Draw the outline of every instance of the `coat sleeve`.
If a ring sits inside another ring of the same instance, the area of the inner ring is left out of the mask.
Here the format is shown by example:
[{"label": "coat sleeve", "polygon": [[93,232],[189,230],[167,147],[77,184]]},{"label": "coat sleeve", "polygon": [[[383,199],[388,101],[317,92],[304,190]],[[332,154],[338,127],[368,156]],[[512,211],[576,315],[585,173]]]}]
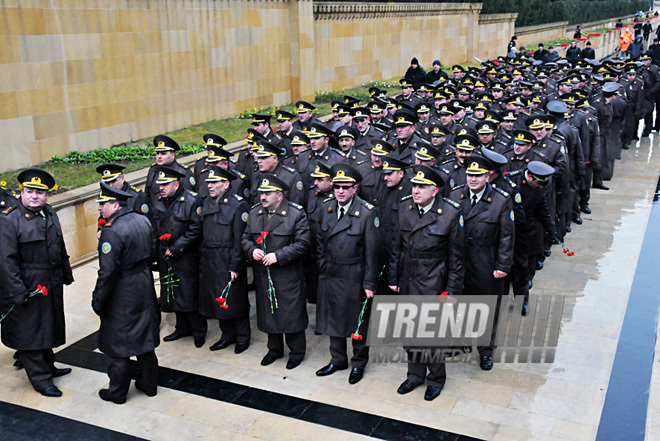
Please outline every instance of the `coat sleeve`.
[{"label": "coat sleeve", "polygon": [[515,231],[515,224],[513,214],[513,202],[511,197],[507,197],[500,213],[500,232],[497,259],[494,269],[510,274],[513,260]]},{"label": "coat sleeve", "polygon": [[373,291],[377,290],[380,273],[381,272],[379,251],[380,253],[380,240],[379,221],[376,213],[372,210],[365,220],[364,239],[365,246],[364,255],[365,261],[363,283],[363,289],[368,289]]},{"label": "coat sleeve", "polygon": [[0,215],[0,277],[5,288],[0,291],[6,295],[12,303],[17,305],[23,303],[29,296],[28,290],[20,276],[20,261],[18,249],[18,232],[15,224],[6,216]]},{"label": "coat sleeve", "polygon": [[591,144],[590,157],[588,158],[592,166],[596,166],[600,162],[601,152],[601,139],[599,125],[596,117],[593,123],[594,129],[593,134],[590,138]]},{"label": "coat sleeve", "polygon": [[302,206],[305,206],[305,200],[306,196],[305,194],[303,181],[300,175],[296,172],[294,175],[294,180],[292,181],[292,185],[290,189],[289,196],[290,201]]},{"label": "coat sleeve", "polygon": [[61,249],[62,271],[62,278],[64,285],[71,285],[74,281],[74,279],[68,253],[63,239],[62,237]]},{"label": "coat sleeve", "polygon": [[104,308],[113,292],[121,271],[121,258],[123,250],[123,242],[120,234],[110,228],[104,228],[99,241],[99,267],[96,285],[92,295],[92,308],[97,315],[102,316]]},{"label": "coat sleeve", "polygon": [[174,258],[179,258],[183,253],[192,249],[198,242],[202,229],[202,221],[197,209],[198,205],[196,201],[194,204],[185,207],[189,212],[189,219],[185,231],[169,248],[170,252],[173,254]]},{"label": "coat sleeve", "polygon": [[247,224],[241,236],[241,246],[244,253],[246,257],[249,261],[253,261],[253,253],[257,246],[255,242],[252,238],[252,231],[254,223],[252,220],[252,216],[254,216],[254,209],[250,213],[250,219]]},{"label": "coat sleeve", "polygon": [[243,220],[243,213],[249,213],[249,208],[246,202],[242,202],[237,208],[234,214],[232,224],[233,243],[231,253],[231,259],[228,266],[230,272],[241,273],[245,267],[245,259],[241,243],[243,234],[245,232],[248,221]]},{"label": "coat sleeve", "polygon": [[459,214],[453,222],[449,239],[448,274],[448,279],[446,287],[448,294],[453,295],[461,294],[463,288],[464,272],[464,248],[465,246],[462,216],[462,210],[459,209]]},{"label": "coat sleeve", "polygon": [[402,243],[399,217],[402,211],[400,208],[395,218],[396,222],[395,230],[395,237],[392,239],[391,246],[392,244],[391,253],[389,257],[388,276],[387,282],[389,286],[399,286],[399,263],[401,252]]},{"label": "coat sleeve", "polygon": [[305,257],[310,247],[310,229],[306,214],[301,209],[295,219],[294,235],[290,244],[274,252],[277,258],[278,264],[285,265]]}]

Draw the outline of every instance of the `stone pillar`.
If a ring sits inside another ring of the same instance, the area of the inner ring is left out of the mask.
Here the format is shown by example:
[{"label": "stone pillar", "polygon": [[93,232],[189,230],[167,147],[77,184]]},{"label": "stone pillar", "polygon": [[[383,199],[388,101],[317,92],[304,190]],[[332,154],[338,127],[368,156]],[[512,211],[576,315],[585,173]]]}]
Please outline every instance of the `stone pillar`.
[{"label": "stone pillar", "polygon": [[313,102],[315,95],[315,46],[313,4],[313,0],[289,0],[289,25],[291,72],[291,99],[293,103],[301,99]]}]

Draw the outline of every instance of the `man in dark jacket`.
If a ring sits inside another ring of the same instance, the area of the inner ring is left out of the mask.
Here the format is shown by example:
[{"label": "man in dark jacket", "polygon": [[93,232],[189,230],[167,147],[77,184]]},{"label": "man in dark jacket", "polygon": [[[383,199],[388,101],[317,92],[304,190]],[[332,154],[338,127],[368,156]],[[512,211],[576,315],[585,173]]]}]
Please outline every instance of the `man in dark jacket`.
[{"label": "man in dark jacket", "polygon": [[373,206],[356,196],[357,185],[361,180],[361,174],[349,165],[340,163],[331,167],[335,197],[326,199],[322,205],[320,225],[316,239],[319,277],[317,308],[317,331],[330,337],[331,362],[316,372],[316,376],[326,376],[348,368],[347,345],[346,339],[355,334],[364,338],[352,338],[353,351],[352,368],[348,383],[355,384],[361,380],[368,360],[368,347],[366,343],[366,335],[368,311],[363,316],[363,323],[358,322],[366,299],[372,298],[377,288],[381,268],[379,264],[380,237],[378,228],[380,223]]},{"label": "man in dark jacket", "polygon": [[211,351],[221,350],[236,342],[234,352],[238,354],[248,349],[250,340],[250,323],[249,319],[250,303],[248,298],[247,271],[240,241],[249,217],[249,206],[243,198],[231,192],[231,186],[236,179],[236,174],[222,167],[211,164],[206,181],[209,195],[203,199],[201,208],[202,226],[200,274],[199,309],[201,316],[217,318],[222,332],[221,339],[210,347]]},{"label": "man in dark jacket", "polygon": [[256,289],[257,323],[260,330],[268,334],[268,352],[261,361],[262,366],[269,365],[284,355],[284,336],[291,353],[285,368],[292,369],[300,365],[306,352],[305,331],[308,324],[305,290],[304,261],[310,246],[310,231],[304,207],[286,200],[284,193],[287,189],[286,183],[273,174],[262,174],[258,190],[261,197],[261,203],[252,208],[247,226],[241,240],[244,253],[253,264]]},{"label": "man in dark jacket", "polygon": [[[412,188],[412,201],[407,200],[402,202],[398,214],[399,232],[396,236],[390,260],[390,270],[388,276],[388,284],[391,290],[403,295],[425,295],[437,298],[445,291],[450,295],[456,295],[462,293],[464,271],[463,260],[464,243],[463,228],[463,217],[459,204],[440,196],[439,187],[443,185],[442,177],[433,169],[424,165],[414,165],[413,169]],[[428,384],[424,399],[430,401],[438,397],[446,381],[446,372],[444,361],[426,362],[418,359],[420,355],[405,347],[408,353],[408,369],[407,378],[396,391],[400,394],[407,394],[426,381]]]},{"label": "man in dark jacket", "polygon": [[145,185],[145,191],[150,207],[153,203],[158,198],[160,191],[159,185],[155,182],[158,176],[158,170],[160,166],[167,166],[181,172],[186,177],[182,181],[183,187],[190,191],[196,191],[196,181],[191,171],[176,160],[176,154],[180,149],[179,145],[172,139],[164,135],[159,135],[154,138],[153,142],[155,147],[156,157],[156,163],[151,166],[148,172],[147,179]]},{"label": "man in dark jacket", "polygon": [[52,348],[65,344],[65,323],[63,301],[63,284],[70,285],[73,281],[72,271],[62,235],[62,231],[56,211],[47,203],[48,191],[55,186],[55,179],[45,171],[37,169],[29,169],[20,173],[17,178],[22,187],[20,198],[15,205],[4,208],[0,215],[0,309],[0,315],[5,317],[2,323],[2,344],[17,351],[17,357],[24,367],[31,385],[44,396],[58,397],[63,394],[53,383],[53,378],[71,373],[71,368],[61,369],[55,368]]},{"label": "man in dark jacket", "polygon": [[160,167],[157,183],[160,187],[160,197],[154,201],[152,208],[153,238],[161,285],[160,293],[161,309],[165,312],[175,312],[176,316],[175,332],[163,338],[165,342],[174,341],[187,336],[193,335],[195,346],[199,348],[204,344],[207,330],[207,320],[198,313],[199,257],[197,246],[201,231],[201,222],[196,195],[184,189],[180,181],[184,176],[176,170],[168,167]]},{"label": "man in dark jacket", "polygon": [[158,376],[158,361],[154,350],[159,344],[159,320],[156,296],[149,264],[151,257],[151,225],[147,217],[139,215],[126,209],[126,201],[131,195],[101,182],[101,192],[98,200],[100,213],[107,222],[103,227],[98,247],[99,257],[99,268],[97,281],[92,296],[92,308],[101,320],[97,345],[101,351],[112,358],[107,372],[110,379],[109,389],[99,390],[100,399],[122,405],[126,400],[131,378],[130,357],[137,356],[138,370],[135,387],[149,396],[155,396],[157,392]]},{"label": "man in dark jacket", "polygon": [[580,58],[584,60],[591,59],[595,59],[595,52],[593,48],[591,47],[591,43],[592,42],[588,41],[585,43],[585,47],[581,50],[580,54]]},{"label": "man in dark jacket", "polygon": [[575,41],[571,41],[570,46],[567,48],[566,53],[566,59],[573,65],[579,60],[580,52],[579,46],[578,48],[577,46],[577,42]]},{"label": "man in dark jacket", "polygon": [[432,70],[426,73],[425,81],[424,82],[429,84],[433,84],[442,78],[447,78],[447,74],[441,70],[441,62],[438,60],[433,60]]},{"label": "man in dark jacket", "polygon": [[417,57],[412,58],[410,67],[406,71],[404,78],[409,79],[413,84],[415,86],[419,85],[425,82],[426,73],[424,69],[420,66]]}]

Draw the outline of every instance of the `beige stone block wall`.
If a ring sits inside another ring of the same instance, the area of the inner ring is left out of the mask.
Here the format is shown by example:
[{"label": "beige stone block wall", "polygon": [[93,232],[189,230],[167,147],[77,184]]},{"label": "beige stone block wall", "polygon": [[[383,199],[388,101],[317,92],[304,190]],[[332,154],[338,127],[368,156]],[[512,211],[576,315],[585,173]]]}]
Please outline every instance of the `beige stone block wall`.
[{"label": "beige stone block wall", "polygon": [[[476,50],[474,56],[483,61],[490,59],[494,59],[498,56],[504,54],[511,37],[514,33],[514,27],[517,14],[483,14],[479,18],[478,44],[474,45]],[[475,61],[474,59],[468,61]]]}]

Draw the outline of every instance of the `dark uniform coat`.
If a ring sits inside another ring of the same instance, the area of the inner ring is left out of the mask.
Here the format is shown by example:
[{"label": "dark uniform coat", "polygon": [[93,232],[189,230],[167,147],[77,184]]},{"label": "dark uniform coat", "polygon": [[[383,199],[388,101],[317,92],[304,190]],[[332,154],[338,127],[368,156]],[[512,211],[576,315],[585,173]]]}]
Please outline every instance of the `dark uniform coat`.
[{"label": "dark uniform coat", "polygon": [[3,210],[10,206],[15,206],[19,203],[18,200],[19,196],[15,194],[9,190],[0,188],[0,210]]},{"label": "dark uniform coat", "polygon": [[[196,196],[180,187],[170,201],[160,197],[154,202],[152,209],[153,237],[161,283],[160,296],[162,309],[166,312],[198,312],[198,264],[199,258],[198,243],[201,232],[201,219]],[[169,265],[173,269],[174,277],[178,282],[168,285],[165,279],[169,270]],[[171,234],[171,239],[166,241],[158,239],[165,234]],[[174,256],[166,259],[165,253],[168,248]]]},{"label": "dark uniform coat", "polygon": [[390,260],[390,270],[388,276],[388,285],[398,286],[400,295],[439,295],[445,290],[451,295],[461,294],[463,288],[464,266],[464,247],[463,216],[459,205],[448,199],[440,197],[439,192],[430,210],[420,218],[418,206],[410,199],[402,202],[398,214],[399,233],[396,237]]},{"label": "dark uniform coat", "polygon": [[464,264],[465,274],[465,293],[479,295],[501,294],[501,288],[498,279],[493,278],[493,271],[497,270],[510,274],[513,261],[515,218],[512,201],[506,192],[494,188],[487,184],[480,200],[472,208],[470,198],[470,190],[467,185],[454,189],[451,194],[451,199],[460,204],[464,216],[465,260]]},{"label": "dark uniform coat", "polygon": [[322,211],[320,227],[316,238],[317,246],[317,257],[320,275],[319,279],[317,309],[317,331],[329,336],[346,338],[355,332],[365,295],[364,289],[376,290],[381,269],[379,262],[380,238],[378,227],[380,223],[372,205],[355,196],[348,210],[340,221],[337,217],[338,202],[335,198],[327,198],[321,207]]},{"label": "dark uniform coat", "polygon": [[[285,193],[285,198],[300,205],[304,205],[306,196],[304,189],[305,189],[301,176],[295,169],[278,163],[275,169],[271,173],[278,177],[289,186],[289,191]],[[254,175],[251,184],[250,196],[253,204],[256,204],[260,202],[259,192],[257,190],[261,183],[261,173],[258,169]]]},{"label": "dark uniform coat", "polygon": [[98,341],[100,351],[112,357],[125,358],[150,352],[159,345],[159,320],[152,273],[148,266],[151,259],[151,225],[148,218],[122,208],[111,217],[103,227],[98,247],[99,257],[99,268],[97,282],[92,295],[92,308],[101,318]]},{"label": "dark uniform coat", "polygon": [[[4,209],[0,214],[0,301],[0,314],[5,315],[13,305],[15,309],[2,321],[2,341],[5,346],[19,350],[34,350],[51,349],[65,343],[65,324],[63,298],[63,284],[70,285],[73,281],[72,272],[62,234],[62,230],[55,210],[49,204],[43,207],[46,218],[27,209],[19,200],[16,206]],[[37,290],[37,284],[47,287],[47,295],[40,294],[28,299],[29,294]]]},{"label": "dark uniform coat", "polygon": [[[206,180],[209,174],[208,166],[215,163],[208,163],[204,157],[195,163],[194,177],[196,182],[198,183],[196,192],[199,198],[204,198],[209,194]],[[232,166],[231,162],[228,169],[237,176],[237,179],[233,180],[229,190],[230,194],[236,194],[244,198],[249,198],[250,184],[246,175]]]},{"label": "dark uniform coat", "polygon": [[[249,316],[250,303],[248,298],[247,277],[245,258],[241,245],[241,237],[246,227],[249,215],[249,207],[246,201],[239,196],[226,194],[218,198],[204,197],[201,209],[202,227],[201,256],[199,268],[199,311],[202,316],[220,319],[228,319]],[[238,278],[234,281],[227,297],[227,309],[221,309],[215,299],[219,297],[230,280],[230,271],[238,274]]]},{"label": "dark uniform coat", "polygon": [[[252,260],[253,252],[258,248],[262,248],[264,244],[257,244],[256,240],[261,237],[262,231],[268,233],[265,239],[265,255],[274,251],[278,262],[268,267],[259,262],[254,262],[257,314],[257,325],[262,332],[283,334],[304,331],[308,324],[304,283],[305,277],[303,268],[305,255],[309,252],[310,242],[309,224],[303,206],[283,200],[269,220],[266,211],[260,204],[252,208],[247,226],[242,237],[242,247],[248,259]],[[268,296],[268,268],[275,290],[275,297],[272,303]]]}]

